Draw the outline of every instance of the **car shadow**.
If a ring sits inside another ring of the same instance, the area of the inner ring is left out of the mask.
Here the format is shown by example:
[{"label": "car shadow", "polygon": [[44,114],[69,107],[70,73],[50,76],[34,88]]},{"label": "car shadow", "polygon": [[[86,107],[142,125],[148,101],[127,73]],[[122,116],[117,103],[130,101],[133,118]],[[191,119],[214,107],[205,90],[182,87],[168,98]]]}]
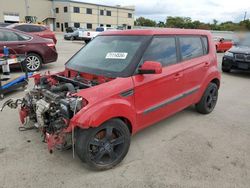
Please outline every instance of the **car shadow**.
[{"label": "car shadow", "polygon": [[229,73],[222,73],[222,75],[230,75],[231,76],[245,78],[250,79],[250,71],[238,70],[233,70]]}]

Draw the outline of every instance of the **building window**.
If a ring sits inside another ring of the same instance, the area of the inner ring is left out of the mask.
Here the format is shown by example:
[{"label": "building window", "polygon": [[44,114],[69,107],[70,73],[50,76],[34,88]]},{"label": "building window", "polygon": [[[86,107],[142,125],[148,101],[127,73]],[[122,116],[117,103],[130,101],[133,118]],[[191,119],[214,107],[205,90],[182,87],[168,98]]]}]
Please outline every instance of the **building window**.
[{"label": "building window", "polygon": [[92,9],[88,8],[86,10],[87,15],[88,14],[92,14]]},{"label": "building window", "polygon": [[59,13],[59,8],[55,8],[55,12],[58,13]]},{"label": "building window", "polygon": [[92,29],[92,24],[88,23],[87,24],[87,29]]},{"label": "building window", "polygon": [[107,11],[106,14],[107,16],[111,16],[111,11]]},{"label": "building window", "polygon": [[68,29],[68,23],[66,22],[64,24],[66,29],[67,27]]},{"label": "building window", "polygon": [[100,15],[104,15],[104,10],[100,10]]},{"label": "building window", "polygon": [[64,12],[68,12],[68,7],[64,7]]},{"label": "building window", "polygon": [[78,7],[73,7],[73,12],[76,13],[80,13],[80,8]]},{"label": "building window", "polygon": [[132,13],[128,13],[128,18],[132,18]]},{"label": "building window", "polygon": [[74,27],[79,28],[80,27],[80,23],[79,22],[75,22],[74,25]]},{"label": "building window", "polygon": [[59,28],[60,28],[60,23],[58,22],[56,22],[56,27]]},{"label": "building window", "polygon": [[105,24],[100,24],[100,27],[103,27],[104,25]]},{"label": "building window", "polygon": [[107,24],[106,27],[111,27],[111,25],[109,24]]},{"label": "building window", "polygon": [[132,29],[132,27],[131,26],[127,26],[127,29]]}]

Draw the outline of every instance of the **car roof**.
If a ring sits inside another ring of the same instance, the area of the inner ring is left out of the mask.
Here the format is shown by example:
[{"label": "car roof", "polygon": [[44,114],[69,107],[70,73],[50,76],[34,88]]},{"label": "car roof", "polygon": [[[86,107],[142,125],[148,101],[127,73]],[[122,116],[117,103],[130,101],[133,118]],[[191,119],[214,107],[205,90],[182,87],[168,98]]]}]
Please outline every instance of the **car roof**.
[{"label": "car roof", "polygon": [[181,29],[169,28],[166,28],[162,29],[142,29],[124,30],[111,30],[100,33],[99,35],[135,35],[139,36],[142,35],[147,35],[151,36],[156,35],[211,35],[211,32],[206,30],[190,29]]},{"label": "car roof", "polygon": [[8,26],[8,28],[10,28],[21,25],[35,26],[39,26],[46,27],[45,25],[39,24],[25,23],[14,23]]}]

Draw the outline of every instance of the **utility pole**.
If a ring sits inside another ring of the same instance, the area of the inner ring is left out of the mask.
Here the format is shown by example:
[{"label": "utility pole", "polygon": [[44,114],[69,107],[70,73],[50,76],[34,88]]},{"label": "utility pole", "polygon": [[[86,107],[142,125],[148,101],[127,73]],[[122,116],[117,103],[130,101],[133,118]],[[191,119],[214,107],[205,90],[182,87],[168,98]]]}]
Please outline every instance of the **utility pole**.
[{"label": "utility pole", "polygon": [[25,4],[26,16],[29,16],[29,9],[28,0],[25,0]]},{"label": "utility pole", "polygon": [[246,11],[244,15],[244,20],[243,21],[247,20],[246,19],[247,13]]}]

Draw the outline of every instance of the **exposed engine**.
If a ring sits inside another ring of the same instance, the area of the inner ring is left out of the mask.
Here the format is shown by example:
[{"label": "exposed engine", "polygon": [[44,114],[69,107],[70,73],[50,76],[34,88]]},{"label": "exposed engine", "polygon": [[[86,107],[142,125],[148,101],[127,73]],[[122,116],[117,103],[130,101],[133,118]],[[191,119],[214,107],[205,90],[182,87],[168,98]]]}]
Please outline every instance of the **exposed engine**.
[{"label": "exposed engine", "polygon": [[41,130],[44,137],[44,141],[46,141],[51,152],[53,147],[62,148],[66,148],[72,146],[71,130],[67,130],[71,118],[87,104],[86,100],[82,98],[77,96],[76,93],[80,90],[89,88],[111,80],[110,78],[101,77],[85,74],[81,74],[76,72],[64,71],[66,72],[51,75],[49,74],[41,76],[40,74],[33,76],[35,81],[35,85],[33,89],[27,92],[27,93],[23,99],[14,101],[8,101],[4,104],[12,108],[16,108],[19,104],[21,105],[20,116],[23,125],[27,118],[34,123],[35,127]]}]

